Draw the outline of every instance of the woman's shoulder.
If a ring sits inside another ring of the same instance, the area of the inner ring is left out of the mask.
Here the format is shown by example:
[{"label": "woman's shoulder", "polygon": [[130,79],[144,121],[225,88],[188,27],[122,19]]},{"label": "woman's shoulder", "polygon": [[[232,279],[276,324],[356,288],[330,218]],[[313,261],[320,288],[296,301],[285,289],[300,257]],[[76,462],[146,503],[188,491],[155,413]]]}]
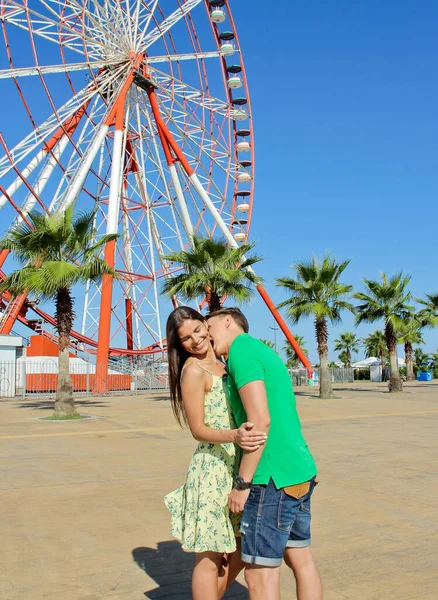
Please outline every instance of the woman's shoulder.
[{"label": "woman's shoulder", "polygon": [[181,378],[191,379],[196,378],[198,381],[200,377],[204,378],[207,373],[204,368],[203,368],[196,362],[186,362],[182,370]]}]

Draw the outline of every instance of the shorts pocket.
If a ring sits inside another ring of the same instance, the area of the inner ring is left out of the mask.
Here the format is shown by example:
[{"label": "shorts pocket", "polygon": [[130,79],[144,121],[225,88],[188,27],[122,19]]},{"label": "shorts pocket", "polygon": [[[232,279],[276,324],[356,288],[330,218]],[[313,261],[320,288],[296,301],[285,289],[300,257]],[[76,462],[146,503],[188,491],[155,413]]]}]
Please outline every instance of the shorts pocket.
[{"label": "shorts pocket", "polygon": [[300,510],[306,513],[310,514],[311,510],[310,509],[310,505],[309,507],[306,503],[302,503],[300,506]]}]

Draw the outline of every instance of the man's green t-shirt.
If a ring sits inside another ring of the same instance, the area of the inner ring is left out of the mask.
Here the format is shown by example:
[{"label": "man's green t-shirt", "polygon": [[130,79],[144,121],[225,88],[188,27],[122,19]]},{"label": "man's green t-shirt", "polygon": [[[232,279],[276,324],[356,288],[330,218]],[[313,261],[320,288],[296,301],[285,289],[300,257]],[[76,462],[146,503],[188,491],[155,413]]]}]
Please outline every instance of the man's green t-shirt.
[{"label": "man's green t-shirt", "polygon": [[266,389],[270,418],[270,425],[267,442],[253,479],[253,484],[267,484],[271,477],[276,487],[280,488],[309,481],[317,472],[316,465],[301,431],[301,426],[296,407],[296,402],[289,373],[284,363],[277,353],[262,342],[246,334],[240,334],[232,343],[227,360],[228,378],[228,394],[238,428],[247,418],[238,390],[245,385],[253,381],[264,381]]}]

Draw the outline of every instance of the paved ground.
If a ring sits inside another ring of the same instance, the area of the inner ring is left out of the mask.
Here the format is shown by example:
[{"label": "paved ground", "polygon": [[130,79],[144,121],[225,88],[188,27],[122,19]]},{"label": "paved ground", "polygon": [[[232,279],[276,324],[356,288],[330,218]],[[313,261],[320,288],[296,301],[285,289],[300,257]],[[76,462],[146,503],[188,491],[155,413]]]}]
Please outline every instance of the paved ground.
[{"label": "paved ground", "polygon": [[[175,426],[166,397],[115,397],[79,401],[81,413],[104,417],[77,422],[42,422],[36,418],[50,414],[51,404],[44,401],[0,402],[0,600],[56,600],[145,599],[188,600],[192,555],[182,552],[178,543],[170,538],[168,515],[161,497],[182,483],[195,442]],[[437,516],[438,512],[438,383],[407,384],[402,395],[388,395],[382,385],[360,383],[337,387],[338,400],[319,401],[310,387],[297,394],[306,437],[318,462],[321,482],[314,496],[314,552],[325,583],[325,600],[438,600],[438,575]],[[292,575],[284,568],[282,583],[282,600],[295,599]],[[243,583],[236,583],[229,599],[248,598]]]}]

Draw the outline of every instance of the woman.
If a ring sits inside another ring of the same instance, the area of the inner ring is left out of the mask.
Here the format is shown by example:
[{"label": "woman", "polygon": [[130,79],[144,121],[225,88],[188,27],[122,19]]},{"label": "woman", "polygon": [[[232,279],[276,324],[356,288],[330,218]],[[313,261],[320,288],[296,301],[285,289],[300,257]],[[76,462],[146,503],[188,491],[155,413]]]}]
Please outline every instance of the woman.
[{"label": "woman", "polygon": [[228,507],[228,496],[233,486],[233,479],[239,468],[240,451],[235,444],[248,451],[253,450],[265,442],[266,437],[264,433],[251,432],[252,424],[246,423],[237,429],[232,417],[224,386],[225,366],[215,357],[204,317],[190,307],[179,307],[172,312],[167,321],[167,346],[171,405],[178,423],[188,425],[193,436],[199,443],[190,463],[185,485],[165,497],[165,502],[171,513],[172,535],[181,540],[183,549],[196,551],[196,563],[192,579],[193,600],[219,600],[243,567],[236,539],[239,534],[240,515],[230,515]]}]

